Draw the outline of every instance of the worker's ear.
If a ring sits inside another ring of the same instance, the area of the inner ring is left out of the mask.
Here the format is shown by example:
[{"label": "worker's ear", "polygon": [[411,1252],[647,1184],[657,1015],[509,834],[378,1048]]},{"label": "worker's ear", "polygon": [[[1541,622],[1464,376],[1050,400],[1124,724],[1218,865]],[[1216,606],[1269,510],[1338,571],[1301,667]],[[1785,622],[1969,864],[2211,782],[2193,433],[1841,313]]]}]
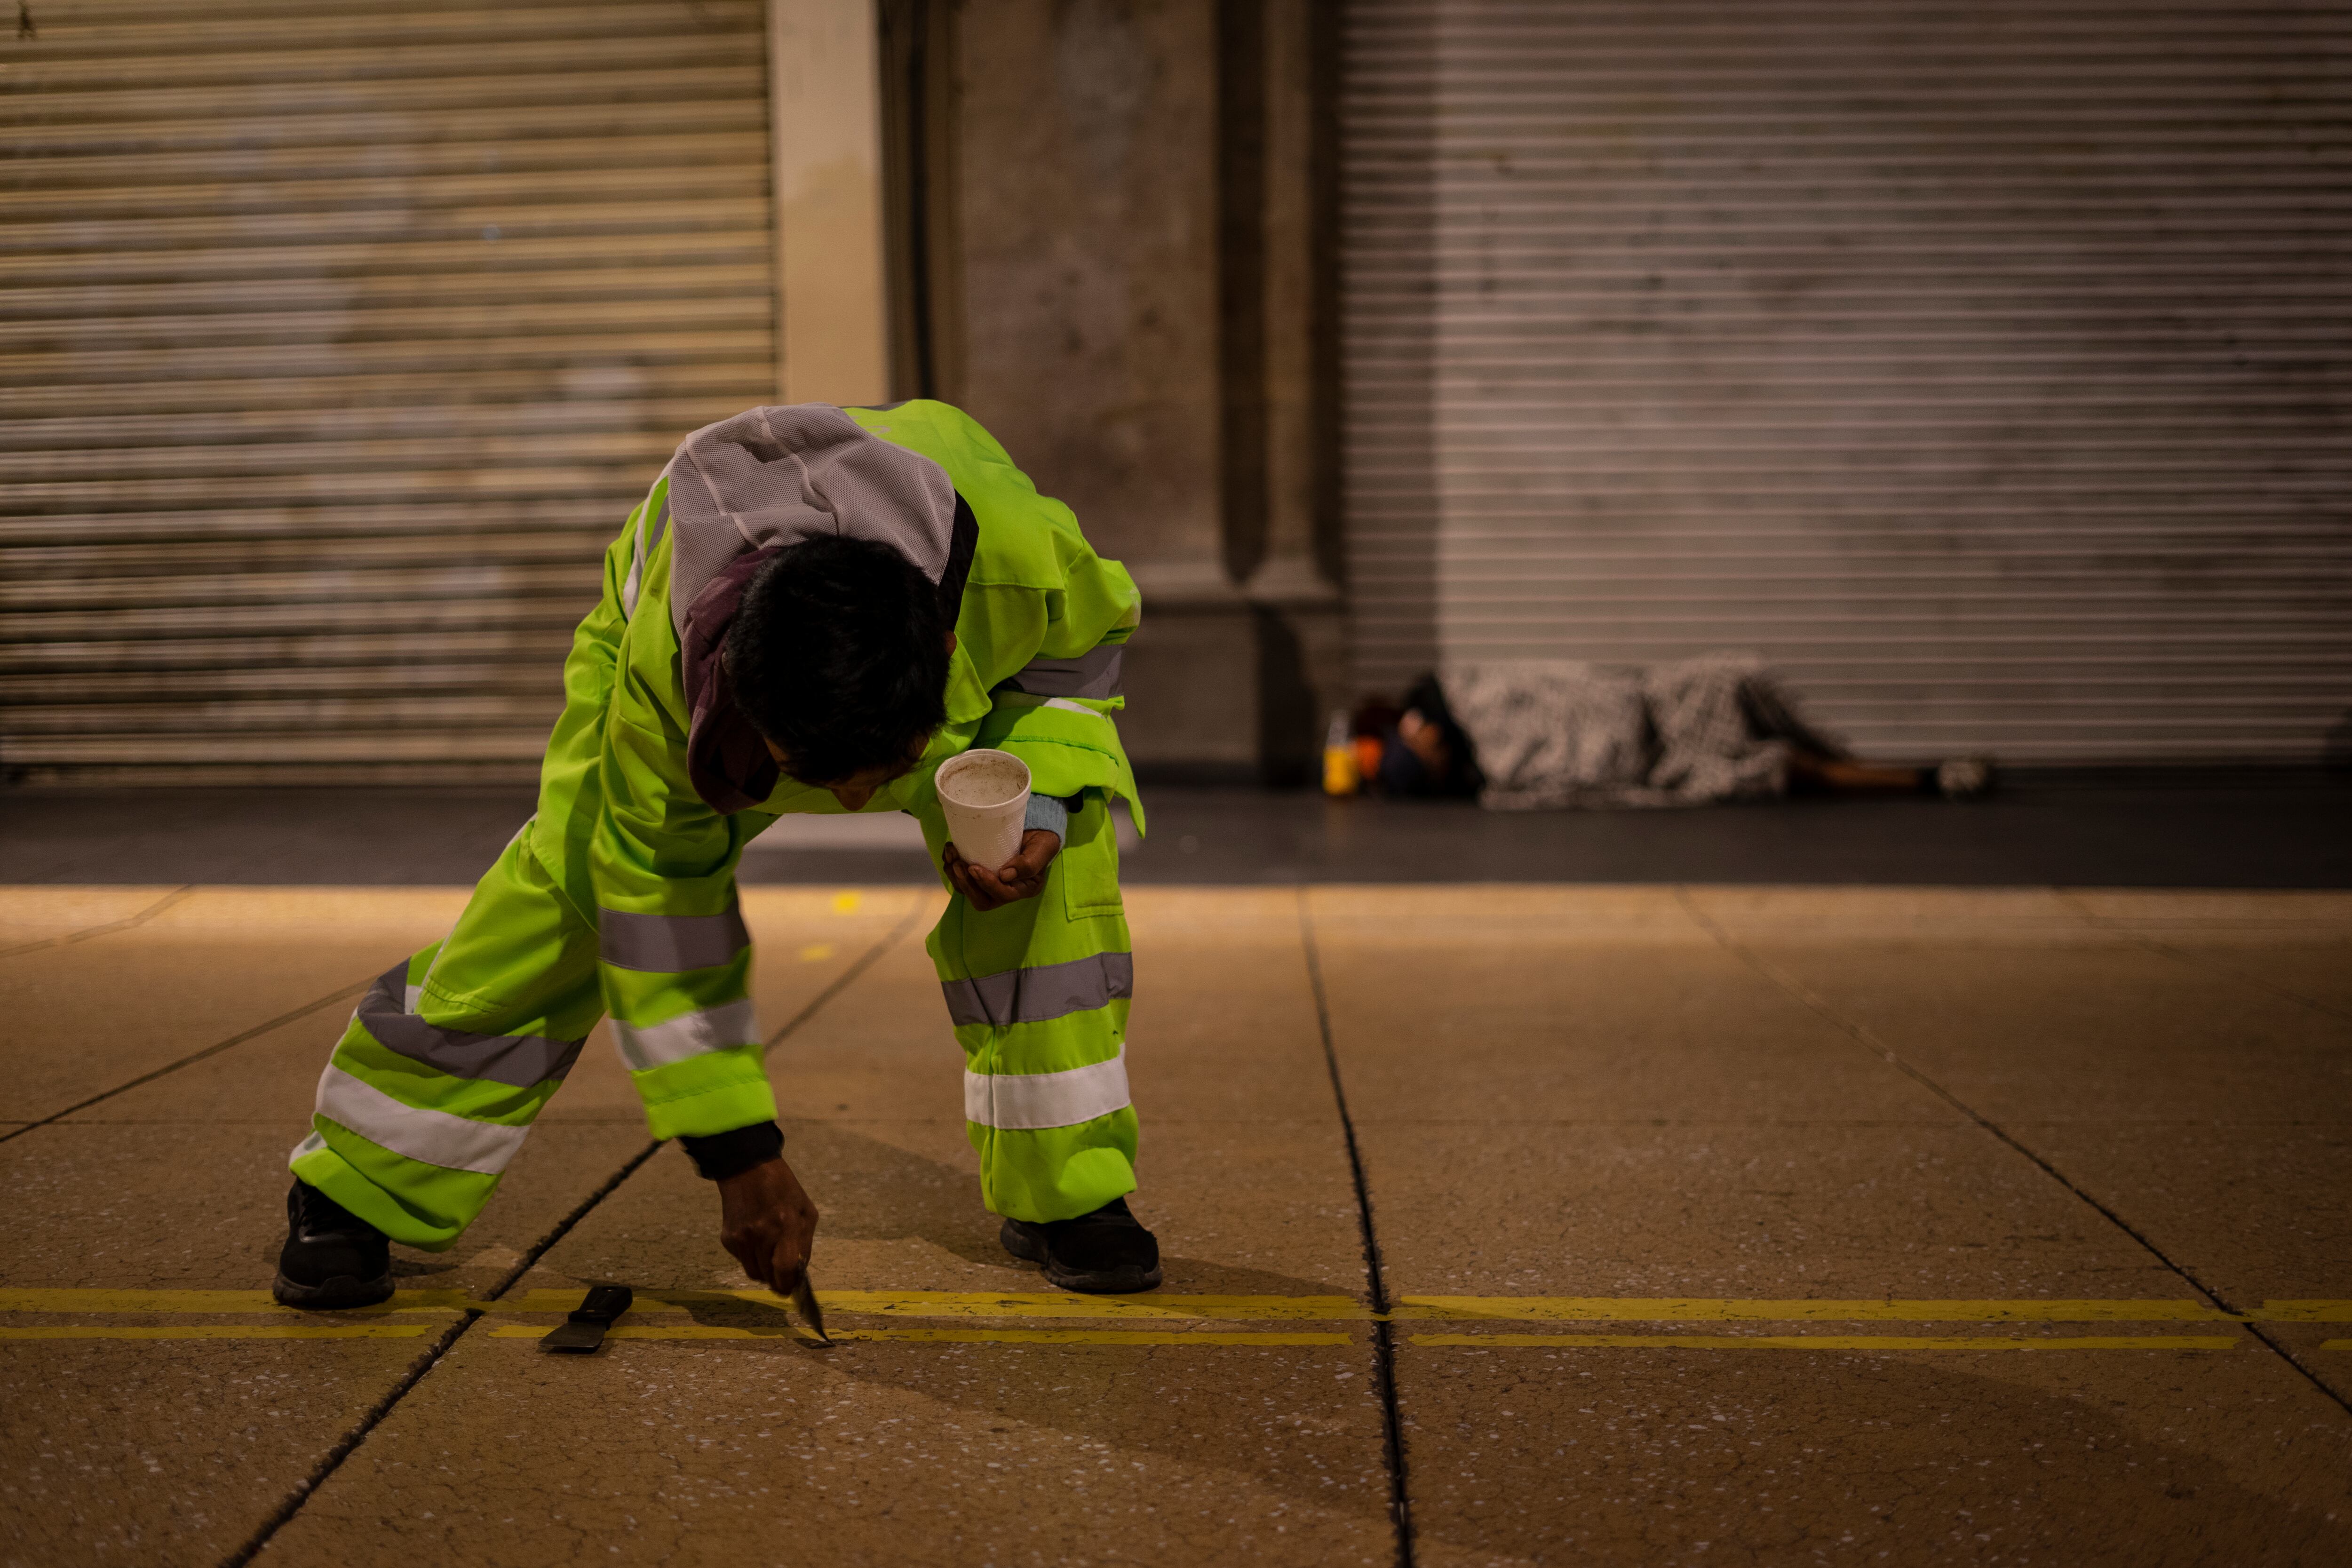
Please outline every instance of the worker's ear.
[{"label": "worker's ear", "polygon": [[949,657],[952,658],[958,647],[957,637],[951,628],[947,632],[945,639],[946,650]]}]

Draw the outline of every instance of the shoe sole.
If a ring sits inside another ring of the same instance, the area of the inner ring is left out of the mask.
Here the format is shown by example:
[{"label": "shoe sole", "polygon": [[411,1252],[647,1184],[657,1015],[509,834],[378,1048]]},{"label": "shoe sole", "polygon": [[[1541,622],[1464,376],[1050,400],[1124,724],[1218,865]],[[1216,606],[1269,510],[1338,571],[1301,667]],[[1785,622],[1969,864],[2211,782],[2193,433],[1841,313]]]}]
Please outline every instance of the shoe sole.
[{"label": "shoe sole", "polygon": [[1045,1278],[1058,1288],[1076,1293],[1097,1294],[1123,1294],[1142,1292],[1157,1288],[1162,1281],[1162,1272],[1157,1266],[1147,1270],[1130,1267],[1113,1270],[1085,1272],[1063,1270],[1049,1263],[1045,1266]]},{"label": "shoe sole", "polygon": [[1000,1229],[1000,1245],[1014,1258],[1043,1266],[1049,1260],[1042,1244],[1033,1242],[1030,1237],[1012,1220],[1006,1219]]},{"label": "shoe sole", "polygon": [[344,1310],[377,1304],[389,1299],[394,1291],[389,1272],[373,1280],[362,1281],[349,1276],[339,1276],[315,1286],[307,1286],[292,1280],[281,1271],[275,1276],[272,1288],[274,1300],[289,1307],[318,1310]]},{"label": "shoe sole", "polygon": [[1157,1266],[1145,1269],[1131,1266],[1111,1270],[1086,1271],[1071,1270],[1055,1264],[1045,1247],[1008,1219],[1000,1230],[1000,1243],[1013,1258],[1040,1265],[1048,1282],[1074,1293],[1113,1294],[1137,1293],[1157,1288],[1162,1281],[1162,1272]]}]

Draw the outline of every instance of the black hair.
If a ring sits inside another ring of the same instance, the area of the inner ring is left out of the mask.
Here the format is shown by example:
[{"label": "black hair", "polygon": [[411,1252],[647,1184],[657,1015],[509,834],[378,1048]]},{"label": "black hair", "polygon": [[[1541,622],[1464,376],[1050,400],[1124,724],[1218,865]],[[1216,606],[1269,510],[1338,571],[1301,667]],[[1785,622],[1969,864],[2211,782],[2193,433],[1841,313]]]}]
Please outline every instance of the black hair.
[{"label": "black hair", "polygon": [[738,704],[754,727],[784,753],[786,773],[802,783],[834,784],[871,767],[904,765],[944,720],[950,632],[939,589],[905,556],[883,542],[826,535],[791,544],[752,574],[724,643],[724,659]]}]

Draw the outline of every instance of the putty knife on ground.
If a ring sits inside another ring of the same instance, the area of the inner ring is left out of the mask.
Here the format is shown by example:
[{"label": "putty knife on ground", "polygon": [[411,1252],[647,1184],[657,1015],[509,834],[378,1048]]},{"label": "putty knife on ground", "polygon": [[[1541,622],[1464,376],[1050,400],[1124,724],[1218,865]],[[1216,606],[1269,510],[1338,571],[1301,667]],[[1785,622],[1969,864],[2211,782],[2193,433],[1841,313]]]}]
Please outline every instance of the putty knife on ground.
[{"label": "putty knife on ground", "polygon": [[578,1309],[571,1313],[566,1321],[541,1338],[540,1347],[542,1351],[578,1353],[593,1352],[600,1346],[610,1325],[630,1308],[634,1296],[628,1287],[609,1285],[592,1288]]}]

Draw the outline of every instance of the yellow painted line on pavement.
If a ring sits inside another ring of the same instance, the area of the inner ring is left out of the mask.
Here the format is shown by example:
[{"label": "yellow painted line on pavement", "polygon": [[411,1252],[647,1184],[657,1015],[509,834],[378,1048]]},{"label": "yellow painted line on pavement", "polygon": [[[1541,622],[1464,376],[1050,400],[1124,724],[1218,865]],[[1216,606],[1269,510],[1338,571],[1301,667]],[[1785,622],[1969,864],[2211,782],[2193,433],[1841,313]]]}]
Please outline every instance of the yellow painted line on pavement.
[{"label": "yellow painted line on pavement", "polygon": [[422,1337],[429,1325],[370,1323],[366,1324],[239,1325],[226,1324],[131,1325],[59,1325],[17,1326],[0,1325],[0,1341],[119,1340],[152,1341],[396,1339]]},{"label": "yellow painted line on pavement", "polygon": [[[1541,1321],[2233,1321],[2242,1320],[2198,1300],[2184,1299],[2109,1300],[1772,1300],[1682,1298],[1519,1298],[1462,1296],[1404,1296],[1393,1316],[1400,1320],[1424,1319]],[[2245,1317],[2267,1320],[2273,1306],[2347,1310],[2346,1321],[2352,1321],[2352,1302],[2276,1302]]]},{"label": "yellow painted line on pavement", "polygon": [[[833,1329],[830,1336],[835,1342],[851,1342],[943,1343],[1316,1347],[1349,1345],[1352,1337],[1343,1333],[1254,1333],[1087,1330]],[[692,1324],[673,1326],[617,1326],[606,1331],[606,1339],[667,1341],[722,1341],[789,1340],[815,1344],[814,1335],[793,1326],[744,1327]],[[550,1331],[544,1326],[506,1326],[491,1330],[492,1338],[537,1340]]]},{"label": "yellow painted line on pavement", "polygon": [[[1060,1292],[823,1291],[817,1294],[826,1312],[931,1318],[1007,1319],[1032,1318],[1145,1321],[1367,1321],[1373,1316],[1363,1303],[1350,1297],[1192,1296],[1087,1297]],[[781,1309],[789,1303],[769,1290],[659,1290],[637,1292],[632,1311],[680,1312],[698,1307],[730,1307],[750,1304]],[[498,1304],[502,1309],[530,1312],[569,1311],[579,1305],[580,1292],[539,1289]]]},{"label": "yellow painted line on pavement", "polygon": [[[268,1289],[0,1289],[0,1311],[58,1313],[218,1313],[314,1316],[276,1303]],[[417,1312],[458,1312],[478,1305],[462,1289],[396,1290],[390,1300],[370,1307],[338,1310],[337,1317]]]},{"label": "yellow painted line on pavement", "polygon": [[1420,1348],[1551,1348],[1988,1352],[2034,1351],[2228,1351],[2242,1342],[2232,1337],[2178,1335],[2122,1337],[2054,1335],[2029,1338],[1882,1336],[1878,1335],[1790,1335],[1786,1336],[1658,1335],[1418,1334],[1406,1336],[1408,1343]]},{"label": "yellow painted line on pavement", "polygon": [[[2188,1299],[2038,1299],[1985,1300],[1626,1298],[1406,1296],[1391,1317],[1409,1322],[1922,1322],[2051,1323],[2139,1322],[2352,1322],[2352,1300],[2278,1299],[2239,1315]],[[838,1290],[820,1293],[827,1311],[846,1316],[929,1320],[1097,1321],[1141,1326],[1196,1322],[1363,1322],[1378,1319],[1360,1300],[1341,1295],[1306,1296],[1159,1294],[1119,1298],[1039,1292]],[[79,1317],[139,1314],[236,1315],[317,1323],[320,1315],[278,1306],[265,1289],[0,1289],[0,1314],[33,1313]],[[483,1312],[500,1317],[568,1312],[578,1306],[583,1289],[535,1289],[497,1301],[478,1300],[461,1289],[400,1290],[384,1304],[334,1313],[335,1320]],[[698,1317],[757,1307],[782,1310],[787,1304],[767,1289],[640,1289],[632,1310],[633,1322],[691,1313]]]}]

